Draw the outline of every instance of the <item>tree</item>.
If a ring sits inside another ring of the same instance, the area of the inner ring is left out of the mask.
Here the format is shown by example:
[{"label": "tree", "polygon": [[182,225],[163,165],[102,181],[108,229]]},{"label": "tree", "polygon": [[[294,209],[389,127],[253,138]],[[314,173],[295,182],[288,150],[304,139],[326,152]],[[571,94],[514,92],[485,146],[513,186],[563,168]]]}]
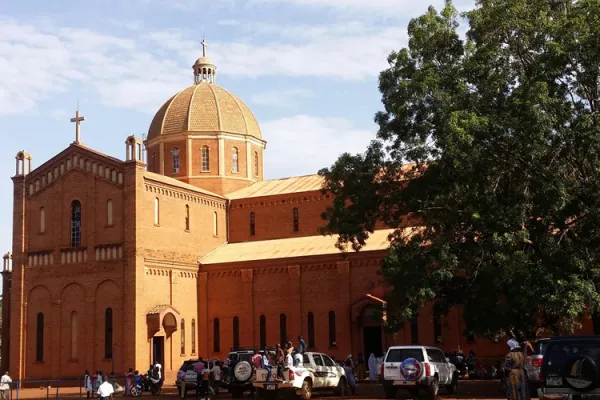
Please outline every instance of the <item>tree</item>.
[{"label": "tree", "polygon": [[[322,233],[337,234],[340,248],[348,244],[358,251],[380,220],[396,230],[388,253],[382,264],[382,273],[391,290],[387,296],[389,328],[396,329],[431,300],[442,313],[455,305],[462,305],[468,330],[485,337],[503,335],[509,328],[526,332],[539,327],[573,332],[581,318],[599,310],[600,202],[600,3],[594,0],[479,0],[476,8],[463,14],[469,29],[463,41],[458,32],[460,18],[450,1],[439,14],[434,8],[409,23],[409,46],[388,56],[389,68],[380,73],[379,84],[384,110],[376,114],[377,136],[363,155],[344,154],[329,168],[319,172],[325,179],[324,190],[334,194],[333,206],[322,216],[327,221]],[[408,220],[418,221],[419,230],[409,238],[402,229]]]}]

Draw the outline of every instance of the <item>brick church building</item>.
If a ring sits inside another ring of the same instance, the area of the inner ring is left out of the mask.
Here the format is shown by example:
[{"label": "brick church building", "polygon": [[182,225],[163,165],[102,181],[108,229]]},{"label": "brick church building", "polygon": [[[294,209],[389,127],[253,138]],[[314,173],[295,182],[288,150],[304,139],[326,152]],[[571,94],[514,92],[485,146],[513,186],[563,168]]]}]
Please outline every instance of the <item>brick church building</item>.
[{"label": "brick church building", "polygon": [[108,156],[83,145],[79,135],[80,114],[72,120],[77,126],[76,142],[33,170],[32,156],[24,151],[17,153],[14,181],[13,248],[4,258],[3,282],[2,367],[15,379],[77,377],[86,369],[123,374],[129,367],[145,371],[151,362],[159,360],[170,383],[184,360],[200,356],[224,359],[233,347],[273,345],[303,335],[310,349],[344,358],[350,353],[382,353],[390,344],[434,344],[446,351],[474,349],[478,356],[496,356],[505,353],[505,345],[467,336],[459,309],[440,319],[427,309],[395,335],[385,334],[377,317],[385,289],[377,272],[388,245],[388,229],[376,230],[363,250],[343,257],[334,246],[336,237],[319,236],[320,215],[332,200],[320,192],[322,181],[318,175],[263,180],[263,153],[268,150],[256,118],[242,100],[216,84],[216,66],[205,54],[193,65],[194,83],[167,100],[151,121],[146,142],[131,135],[124,143],[125,160]]}]

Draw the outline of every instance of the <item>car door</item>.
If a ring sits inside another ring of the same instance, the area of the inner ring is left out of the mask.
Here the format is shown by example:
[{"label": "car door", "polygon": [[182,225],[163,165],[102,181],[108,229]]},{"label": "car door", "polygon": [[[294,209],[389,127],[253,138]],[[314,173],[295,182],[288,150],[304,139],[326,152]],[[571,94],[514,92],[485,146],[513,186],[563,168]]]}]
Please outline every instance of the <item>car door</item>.
[{"label": "car door", "polygon": [[439,380],[440,385],[450,384],[449,371],[444,354],[439,349],[431,348],[426,349],[430,359],[433,364],[438,372]]},{"label": "car door", "polygon": [[325,383],[327,387],[337,387],[340,377],[340,373],[337,366],[333,360],[329,356],[322,354],[322,358],[324,362],[328,375],[327,375]]},{"label": "car door", "polygon": [[322,358],[320,354],[314,354],[313,352],[312,357],[313,363],[315,370],[315,379],[313,387],[316,388],[321,388],[326,386],[327,369]]}]

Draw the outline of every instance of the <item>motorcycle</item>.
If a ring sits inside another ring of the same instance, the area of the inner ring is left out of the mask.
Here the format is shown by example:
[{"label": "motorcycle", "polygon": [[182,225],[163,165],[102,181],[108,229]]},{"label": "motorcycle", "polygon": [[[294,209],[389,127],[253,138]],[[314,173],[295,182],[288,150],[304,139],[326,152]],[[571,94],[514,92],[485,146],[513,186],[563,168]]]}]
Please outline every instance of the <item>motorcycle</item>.
[{"label": "motorcycle", "polygon": [[161,380],[150,377],[146,375],[141,376],[141,382],[135,383],[131,389],[131,395],[134,397],[138,397],[142,395],[144,391],[151,392],[154,396],[160,395],[162,388],[162,382]]}]

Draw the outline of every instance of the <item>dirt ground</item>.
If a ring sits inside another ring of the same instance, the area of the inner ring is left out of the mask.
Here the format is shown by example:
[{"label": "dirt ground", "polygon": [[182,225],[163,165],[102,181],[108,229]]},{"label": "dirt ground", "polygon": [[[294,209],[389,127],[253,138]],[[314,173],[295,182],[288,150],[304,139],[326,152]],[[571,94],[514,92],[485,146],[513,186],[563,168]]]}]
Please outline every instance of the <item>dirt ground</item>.
[{"label": "dirt ground", "polygon": [[[499,382],[495,380],[489,381],[474,381],[467,380],[459,382],[458,390],[456,394],[452,395],[448,395],[442,390],[440,394],[440,400],[477,399],[500,400],[503,398],[499,390]],[[22,399],[26,400],[33,399],[75,399],[80,398],[80,388],[59,388],[57,393],[57,388],[45,388],[32,388],[19,390],[18,395],[16,390],[11,391],[11,400]],[[381,399],[385,398],[382,386],[378,384],[360,384],[357,388],[357,395],[345,397],[345,399],[360,400]],[[163,389],[163,393],[157,397],[152,396],[148,393],[144,393],[142,398],[159,400],[166,399],[173,399],[177,398],[177,392],[175,387],[171,385],[166,385]],[[337,400],[337,398],[331,394],[327,393],[315,393],[313,397],[317,399],[321,398],[325,400]],[[221,392],[215,400],[221,399],[226,400],[231,399],[231,395],[225,392]],[[398,399],[408,399],[407,394],[398,391]],[[194,392],[188,395],[188,399],[194,399]],[[248,394],[243,398],[249,400],[253,398]],[[119,393],[115,398],[123,396]],[[85,398],[85,392],[82,397]]]}]

